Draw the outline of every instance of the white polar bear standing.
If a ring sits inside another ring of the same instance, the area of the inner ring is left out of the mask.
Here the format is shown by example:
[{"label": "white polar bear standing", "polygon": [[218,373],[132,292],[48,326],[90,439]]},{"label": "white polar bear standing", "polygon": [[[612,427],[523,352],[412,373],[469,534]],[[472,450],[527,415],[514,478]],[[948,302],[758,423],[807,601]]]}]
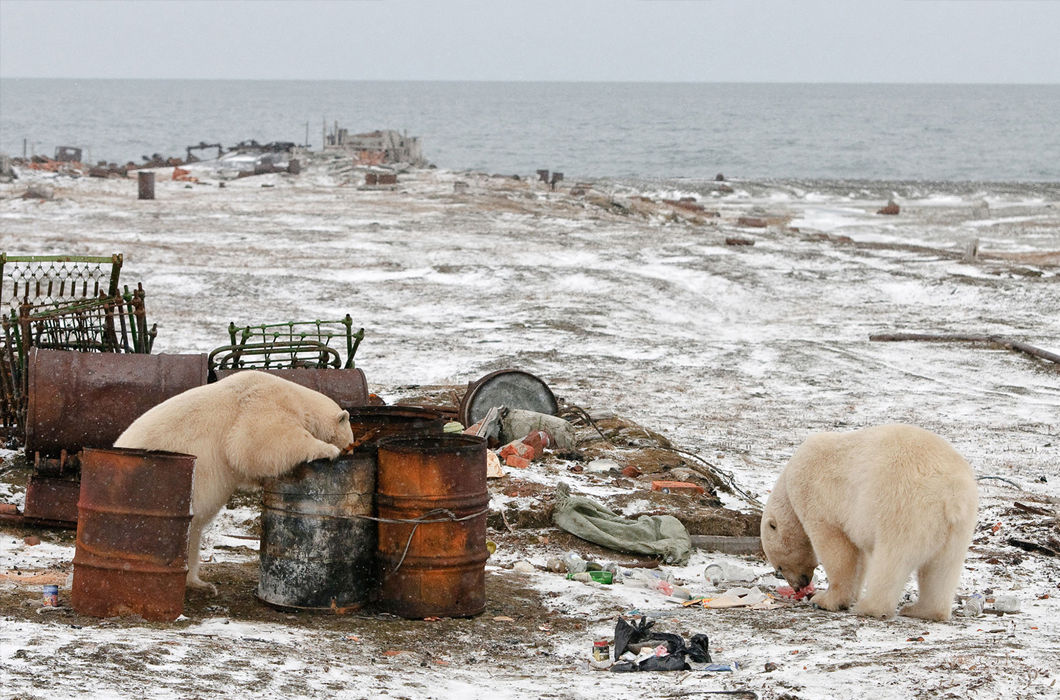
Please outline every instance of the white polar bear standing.
[{"label": "white polar bear standing", "polygon": [[763,550],[771,564],[797,591],[808,586],[819,559],[828,577],[829,588],[812,596],[811,603],[832,612],[855,605],[856,614],[891,619],[911,573],[916,571],[920,598],[900,611],[902,615],[934,620],[949,620],[954,595],[976,524],[978,499],[976,480],[969,465],[943,438],[918,427],[897,424],[872,427],[847,433],[823,433],[812,435],[796,451],[778,479],[762,514],[761,533]]},{"label": "white polar bear standing", "polygon": [[320,459],[335,459],[353,440],[348,411],[323,394],[276,376],[249,370],[236,373],[220,381],[191,389],[169,399],[145,412],[124,431],[114,443],[114,447],[177,452],[195,455],[188,560],[187,586],[217,591],[214,586],[201,580],[199,550],[203,531],[241,484],[281,475],[304,462]]}]

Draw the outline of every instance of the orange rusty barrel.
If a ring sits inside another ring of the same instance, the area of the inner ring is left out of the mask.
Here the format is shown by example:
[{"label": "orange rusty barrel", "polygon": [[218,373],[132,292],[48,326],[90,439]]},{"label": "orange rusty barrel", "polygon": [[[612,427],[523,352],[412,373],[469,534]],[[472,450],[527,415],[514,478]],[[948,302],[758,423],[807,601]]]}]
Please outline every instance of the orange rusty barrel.
[{"label": "orange rusty barrel", "polygon": [[434,616],[473,616],[485,609],[486,520],[489,498],[486,483],[486,440],[458,433],[432,436],[388,438],[379,444],[376,500],[379,519],[378,546],[380,573],[380,603],[388,611],[406,618],[420,618]]},{"label": "orange rusty barrel", "polygon": [[207,356],[203,354],[174,355],[158,354],[95,353],[34,348],[30,352],[28,366],[28,392],[25,445],[27,454],[39,453],[57,456],[63,449],[72,454],[85,447],[109,447],[135,419],[152,407],[186,390],[206,384],[208,371]]},{"label": "orange rusty barrel", "polygon": [[[359,368],[344,369],[332,368],[291,368],[287,369],[261,369],[257,370],[283,378],[314,390],[327,396],[344,408],[364,405],[368,403],[369,392],[364,372]],[[244,370],[214,369],[214,375],[218,381],[228,376]]]},{"label": "orange rusty barrel", "polygon": [[342,406],[349,411],[354,444],[365,449],[374,454],[378,443],[387,437],[438,434],[442,434],[446,419],[440,411],[413,406],[368,406],[352,407]]},{"label": "orange rusty barrel", "polygon": [[100,617],[136,614],[148,620],[171,621],[182,615],[187,569],[187,555],[191,507],[191,490],[195,457],[191,455],[117,448],[105,449],[84,449],[81,462],[82,473],[71,598],[73,608],[80,613]]}]

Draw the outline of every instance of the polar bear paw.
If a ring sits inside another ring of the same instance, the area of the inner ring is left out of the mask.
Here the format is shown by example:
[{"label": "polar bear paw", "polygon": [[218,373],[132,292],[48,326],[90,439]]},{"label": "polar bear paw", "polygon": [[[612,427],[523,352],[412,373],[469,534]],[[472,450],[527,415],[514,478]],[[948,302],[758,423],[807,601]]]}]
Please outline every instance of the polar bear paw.
[{"label": "polar bear paw", "polygon": [[218,592],[216,587],[214,584],[207,582],[196,576],[191,578],[190,575],[186,581],[186,587],[209,592],[211,596],[216,596]]},{"label": "polar bear paw", "polygon": [[818,608],[834,612],[845,609],[849,607],[849,602],[844,599],[837,590],[832,587],[824,591],[816,593],[810,598],[810,603]]},{"label": "polar bear paw", "polygon": [[948,606],[944,608],[934,607],[922,605],[918,602],[903,607],[899,610],[899,614],[903,616],[918,618],[935,621],[944,621],[950,619],[951,612]]}]

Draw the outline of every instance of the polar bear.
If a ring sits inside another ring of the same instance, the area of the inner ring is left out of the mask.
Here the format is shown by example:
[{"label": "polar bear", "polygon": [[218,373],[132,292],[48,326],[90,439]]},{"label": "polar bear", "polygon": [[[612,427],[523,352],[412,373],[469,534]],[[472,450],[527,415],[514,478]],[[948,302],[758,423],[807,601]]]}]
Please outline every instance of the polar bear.
[{"label": "polar bear", "polygon": [[258,371],[248,370],[236,373],[217,382],[190,389],[155,406],[136,419],[116,440],[113,447],[168,451],[194,455],[196,459],[193,478],[192,513],[189,535],[187,586],[217,591],[214,586],[201,580],[199,550],[203,531],[229,499],[239,485],[268,477],[277,477],[304,462],[320,459],[334,459],[354,441],[348,413],[325,395],[287,380]]},{"label": "polar bear", "polygon": [[855,605],[856,614],[891,619],[911,573],[916,570],[919,592],[918,601],[901,609],[902,615],[933,620],[947,620],[976,523],[978,499],[976,480],[968,463],[943,438],[916,426],[894,424],[867,428],[847,433],[822,433],[810,436],[796,451],[781,474],[765,506],[761,523],[761,544],[768,560],[796,591],[808,586],[819,559],[829,580],[828,590],[814,594],[810,602],[832,612]]}]

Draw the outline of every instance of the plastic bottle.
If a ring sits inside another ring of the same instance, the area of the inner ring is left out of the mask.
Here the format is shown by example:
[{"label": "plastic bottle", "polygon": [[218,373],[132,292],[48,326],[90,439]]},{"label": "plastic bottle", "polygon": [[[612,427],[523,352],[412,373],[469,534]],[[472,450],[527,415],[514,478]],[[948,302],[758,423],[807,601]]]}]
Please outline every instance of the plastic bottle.
[{"label": "plastic bottle", "polygon": [[997,611],[1004,612],[1018,612],[1020,609],[1020,600],[1014,595],[1004,595],[995,597],[994,607]]},{"label": "plastic bottle", "polygon": [[564,559],[560,557],[552,557],[547,560],[545,567],[548,571],[556,573],[562,573],[567,572],[566,564]]},{"label": "plastic bottle", "polygon": [[715,586],[722,582],[726,579],[724,570],[719,563],[710,563],[705,569],[703,574],[706,581]]},{"label": "plastic bottle", "polygon": [[983,613],[984,603],[984,596],[979,593],[974,593],[966,598],[962,604],[961,615],[967,617],[977,617]]},{"label": "plastic bottle", "polygon": [[580,573],[586,571],[586,562],[577,553],[572,551],[567,553],[563,558],[564,565],[569,573]]},{"label": "plastic bottle", "polygon": [[673,594],[675,588],[674,584],[664,579],[658,579],[652,584],[652,588],[663,593],[668,596]]}]

